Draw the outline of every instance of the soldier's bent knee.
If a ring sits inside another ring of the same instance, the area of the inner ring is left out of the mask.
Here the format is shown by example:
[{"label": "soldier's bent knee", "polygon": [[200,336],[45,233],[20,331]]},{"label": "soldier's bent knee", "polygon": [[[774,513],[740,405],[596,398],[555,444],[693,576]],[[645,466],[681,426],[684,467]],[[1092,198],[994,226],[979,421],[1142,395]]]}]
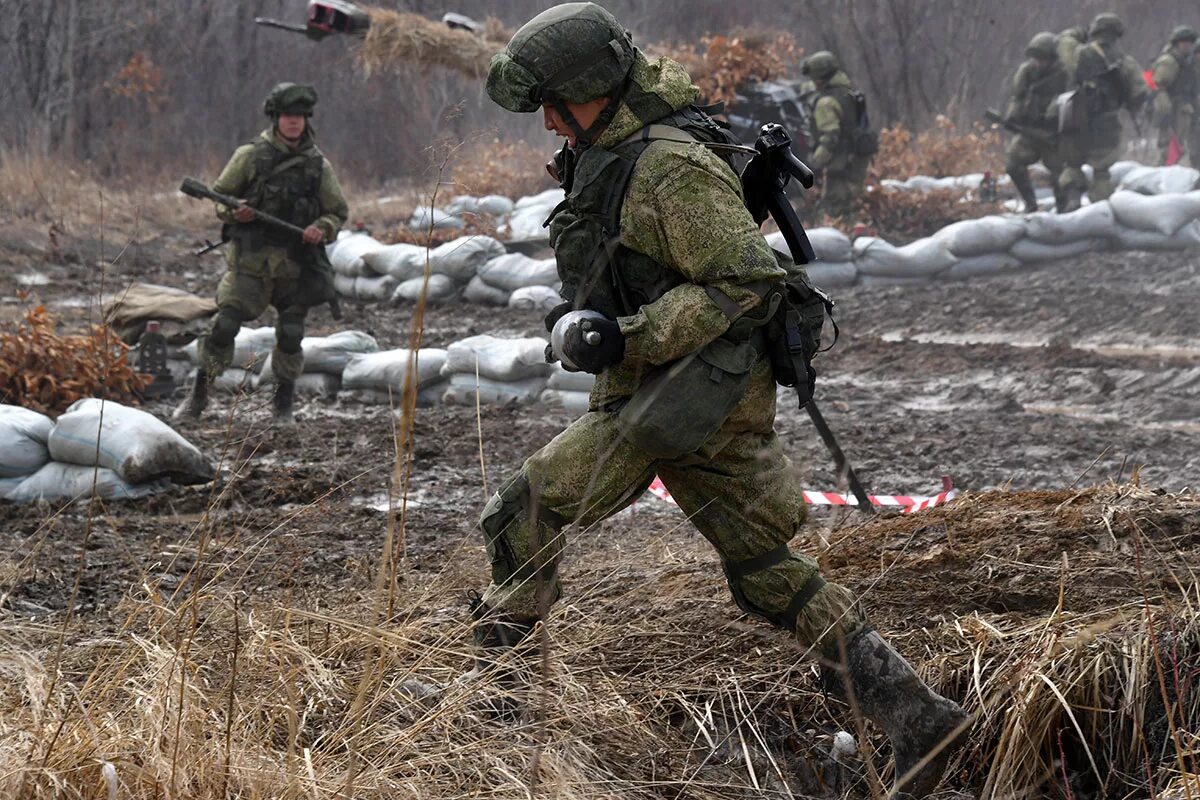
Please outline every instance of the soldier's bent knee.
[{"label": "soldier's bent knee", "polygon": [[519,474],[501,486],[486,505],[481,515],[480,524],[483,531],[487,553],[494,570],[493,578],[497,584],[513,580],[525,580],[533,575],[533,567],[522,554],[526,550],[539,552],[546,543],[541,541],[525,542],[513,541],[513,534],[520,529],[522,522],[529,522],[529,528],[548,528],[552,535],[565,527],[568,521],[548,509],[538,508],[534,501],[529,481],[523,474]]},{"label": "soldier's bent knee", "polygon": [[233,344],[242,324],[242,315],[234,308],[227,306],[222,306],[218,310],[209,338],[210,342],[216,347],[227,347]]},{"label": "soldier's bent knee", "polygon": [[304,335],[305,319],[303,314],[286,312],[280,314],[277,332],[277,344],[282,352],[292,354],[300,352],[302,348],[302,340]]}]

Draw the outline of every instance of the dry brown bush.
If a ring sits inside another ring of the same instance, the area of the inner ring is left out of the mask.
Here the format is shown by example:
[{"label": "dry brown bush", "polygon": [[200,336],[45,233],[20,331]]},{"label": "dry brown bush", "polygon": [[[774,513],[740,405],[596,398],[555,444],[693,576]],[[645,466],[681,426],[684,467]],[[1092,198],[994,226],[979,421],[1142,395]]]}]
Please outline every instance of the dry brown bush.
[{"label": "dry brown bush", "polygon": [[117,336],[103,326],[93,326],[90,333],[60,336],[56,330],[56,322],[43,305],[28,310],[23,320],[0,332],[0,403],[22,406],[47,414],[60,412],[77,400],[89,397],[101,397],[128,402],[136,400],[135,393],[149,385],[151,378],[135,373],[128,359],[128,349]]},{"label": "dry brown bush", "polygon": [[719,102],[732,103],[738,86],[752,80],[766,80],[786,76],[794,72],[803,50],[798,47],[794,37],[787,33],[768,34],[753,32],[738,32],[731,36],[715,35],[701,38],[699,46],[692,42],[652,45],[650,49],[654,55],[665,55],[681,63],[699,88],[703,102],[712,103]]},{"label": "dry brown bush", "polygon": [[869,173],[875,182],[885,179],[903,180],[916,175],[935,177],[957,176],[973,172],[998,172],[1003,163],[1003,146],[999,132],[980,125],[961,132],[948,117],[939,114],[933,128],[914,135],[901,123],[880,131],[879,151],[875,156]]},{"label": "dry brown bush", "polygon": [[859,202],[859,219],[870,228],[870,232],[898,245],[931,235],[954,222],[1002,213],[1004,209],[1000,203],[981,201],[955,190],[909,191],[875,186],[863,194]]},{"label": "dry brown bush", "polygon": [[478,196],[497,194],[512,198],[535,194],[552,188],[556,185],[544,166],[552,154],[524,141],[506,141],[497,138],[470,142],[454,155],[454,164],[450,172],[450,194],[466,194]]},{"label": "dry brown bush", "polygon": [[456,229],[416,230],[403,223],[386,229],[376,237],[379,241],[389,244],[404,243],[433,247],[461,237],[481,235],[492,237],[496,237],[496,228],[493,218],[483,215],[468,214],[463,216],[464,227]]}]

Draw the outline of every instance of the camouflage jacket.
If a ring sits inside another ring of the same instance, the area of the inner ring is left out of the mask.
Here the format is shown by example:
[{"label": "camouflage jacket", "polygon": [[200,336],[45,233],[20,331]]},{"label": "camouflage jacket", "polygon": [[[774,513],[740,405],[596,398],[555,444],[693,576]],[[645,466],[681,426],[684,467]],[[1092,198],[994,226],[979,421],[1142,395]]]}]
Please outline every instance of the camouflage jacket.
[{"label": "camouflage jacket", "polygon": [[1198,86],[1196,61],[1191,57],[1182,60],[1175,52],[1174,48],[1168,45],[1152,66],[1152,78],[1158,89],[1154,97],[1154,108],[1155,116],[1162,120],[1172,113],[1193,114],[1196,106]]},{"label": "camouflage jacket", "polygon": [[1051,134],[1056,127],[1057,111],[1056,98],[1068,89],[1069,77],[1066,69],[1058,61],[1043,71],[1032,58],[1021,65],[1014,76],[1012,92],[1007,110],[1006,117],[1017,123],[1044,128]]},{"label": "camouflage jacket", "polygon": [[849,137],[845,134],[847,126],[858,124],[858,119],[852,119],[850,105],[846,101],[853,86],[845,72],[838,70],[824,87],[813,95],[813,106],[812,110],[816,147],[810,158],[814,166],[835,171],[844,169],[850,159]]}]

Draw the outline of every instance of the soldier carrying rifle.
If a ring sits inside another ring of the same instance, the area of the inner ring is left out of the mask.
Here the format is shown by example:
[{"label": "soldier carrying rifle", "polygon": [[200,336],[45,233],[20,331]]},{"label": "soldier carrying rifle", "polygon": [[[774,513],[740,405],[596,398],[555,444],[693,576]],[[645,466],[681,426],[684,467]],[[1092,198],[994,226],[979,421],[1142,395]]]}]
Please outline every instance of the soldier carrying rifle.
[{"label": "soldier carrying rifle", "polygon": [[1040,32],[1033,37],[1025,51],[1028,58],[1018,69],[1012,81],[1012,93],[1003,124],[1017,134],[1010,142],[1006,152],[1006,169],[1028,212],[1038,211],[1038,207],[1028,167],[1040,160],[1050,172],[1055,186],[1056,203],[1061,211],[1063,202],[1057,182],[1063,167],[1063,160],[1059,150],[1056,99],[1068,88],[1069,76],[1059,57],[1056,38],[1051,32]]}]

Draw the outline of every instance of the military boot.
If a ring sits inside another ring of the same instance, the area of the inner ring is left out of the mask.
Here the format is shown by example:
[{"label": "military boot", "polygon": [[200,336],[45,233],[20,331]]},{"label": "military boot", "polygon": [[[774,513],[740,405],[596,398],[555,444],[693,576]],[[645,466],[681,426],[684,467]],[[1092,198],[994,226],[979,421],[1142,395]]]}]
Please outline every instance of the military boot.
[{"label": "military boot", "polygon": [[289,425],[294,423],[293,408],[295,392],[295,381],[278,379],[273,398],[273,408],[276,424]]},{"label": "military boot", "polygon": [[174,411],[172,415],[174,419],[189,418],[195,420],[200,419],[208,403],[208,378],[206,370],[198,368],[194,373],[192,385],[186,397]]},{"label": "military boot", "polygon": [[1056,185],[1054,189],[1054,196],[1056,213],[1064,213],[1067,209],[1067,191]]},{"label": "military boot", "polygon": [[473,669],[463,677],[467,680],[490,678],[494,681],[496,692],[482,702],[483,710],[502,718],[513,719],[519,714],[522,704],[516,693],[527,683],[521,665],[504,658],[533,632],[537,620],[519,620],[490,608],[477,594],[470,598],[470,610],[474,623],[474,643],[477,651]]},{"label": "military boot", "polygon": [[1024,201],[1026,213],[1033,213],[1038,211],[1038,203],[1031,179],[1027,170],[1015,170],[1009,173],[1014,186],[1018,192],[1021,199]]},{"label": "military boot", "polygon": [[[862,714],[882,728],[892,744],[895,761],[895,783],[889,797],[920,800],[934,791],[952,755],[964,744],[971,717],[960,706],[931,690],[899,653],[874,630],[867,629],[857,634],[846,643],[845,675],[826,675],[826,686],[832,693],[845,699],[845,682],[852,689],[854,701]],[[825,656],[836,664],[841,660],[830,647]]]},{"label": "military boot", "polygon": [[1082,190],[1076,186],[1069,186],[1062,189],[1062,195],[1063,201],[1061,206],[1058,210],[1059,213],[1067,213],[1080,209],[1082,202]]}]

